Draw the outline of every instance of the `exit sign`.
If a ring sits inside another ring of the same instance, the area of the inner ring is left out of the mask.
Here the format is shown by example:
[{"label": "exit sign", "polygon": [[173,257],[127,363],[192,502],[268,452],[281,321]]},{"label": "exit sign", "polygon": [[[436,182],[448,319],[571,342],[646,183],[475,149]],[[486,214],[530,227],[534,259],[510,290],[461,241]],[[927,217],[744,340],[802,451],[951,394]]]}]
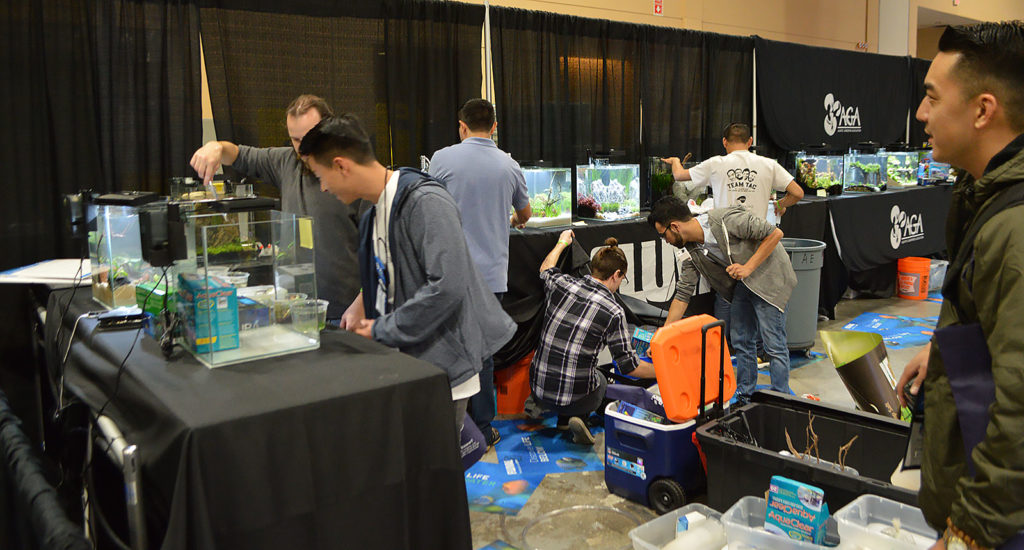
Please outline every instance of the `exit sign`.
[{"label": "exit sign", "polygon": [[663,15],[663,0],[654,0],[653,11],[654,15],[661,16]]}]

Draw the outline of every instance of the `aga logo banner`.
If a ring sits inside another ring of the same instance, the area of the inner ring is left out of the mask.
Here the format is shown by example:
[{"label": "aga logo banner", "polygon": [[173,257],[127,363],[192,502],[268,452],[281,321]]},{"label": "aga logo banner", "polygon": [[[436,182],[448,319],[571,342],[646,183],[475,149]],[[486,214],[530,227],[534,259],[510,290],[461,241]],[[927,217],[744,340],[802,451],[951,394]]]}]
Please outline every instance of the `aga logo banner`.
[{"label": "aga logo banner", "polygon": [[893,225],[890,234],[890,243],[893,249],[897,249],[903,244],[923,239],[924,237],[923,218],[922,214],[910,214],[900,209],[899,205],[894,205],[891,210],[890,215],[890,219]]},{"label": "aga logo banner", "polygon": [[854,106],[848,106],[844,107],[838,99],[836,99],[832,93],[828,93],[824,99],[824,107],[826,111],[826,115],[824,119],[824,129],[827,134],[831,136],[838,132],[843,133],[861,132],[861,122],[859,108]]}]

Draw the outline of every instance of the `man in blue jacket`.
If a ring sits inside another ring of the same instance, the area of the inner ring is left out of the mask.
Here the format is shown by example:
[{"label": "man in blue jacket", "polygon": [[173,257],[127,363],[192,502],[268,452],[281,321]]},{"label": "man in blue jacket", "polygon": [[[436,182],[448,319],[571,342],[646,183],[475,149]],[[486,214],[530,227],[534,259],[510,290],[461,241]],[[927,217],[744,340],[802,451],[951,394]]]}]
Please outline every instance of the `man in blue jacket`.
[{"label": "man in blue jacket", "polygon": [[347,204],[361,198],[373,204],[360,221],[359,259],[362,290],[342,316],[341,327],[431,363],[447,373],[451,387],[457,430],[461,432],[468,398],[480,391],[479,375],[483,358],[492,355],[515,333],[516,325],[505,313],[475,267],[464,238],[456,203],[441,183],[426,174],[413,169],[389,170],[377,161],[368,135],[355,116],[349,114],[322,120],[303,137],[299,151],[321,183],[321,188]]}]

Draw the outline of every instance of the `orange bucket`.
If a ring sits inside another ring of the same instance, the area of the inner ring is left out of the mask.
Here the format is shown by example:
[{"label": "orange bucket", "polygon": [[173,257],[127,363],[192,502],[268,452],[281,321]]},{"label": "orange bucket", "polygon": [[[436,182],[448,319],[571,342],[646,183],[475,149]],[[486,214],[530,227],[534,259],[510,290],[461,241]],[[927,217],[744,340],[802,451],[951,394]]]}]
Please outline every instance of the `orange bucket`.
[{"label": "orange bucket", "polygon": [[524,412],[524,404],[530,394],[529,372],[534,352],[530,352],[525,357],[513,364],[503,369],[495,371],[495,383],[497,398],[497,414],[507,415],[520,414]]},{"label": "orange bucket", "polygon": [[929,285],[929,277],[931,266],[931,259],[919,257],[907,257],[898,260],[898,271],[897,275],[898,297],[907,299],[920,300],[927,298]]},{"label": "orange bucket", "polygon": [[[650,343],[650,352],[667,417],[676,422],[685,422],[697,417],[700,398],[701,330],[703,326],[716,321],[711,315],[703,314],[685,318],[667,325],[656,332]],[[719,377],[719,362],[721,346],[721,327],[716,327],[707,332],[705,356],[705,404],[714,402],[718,399]],[[735,393],[736,381],[728,347],[724,351],[724,391],[723,402],[727,402]]]}]

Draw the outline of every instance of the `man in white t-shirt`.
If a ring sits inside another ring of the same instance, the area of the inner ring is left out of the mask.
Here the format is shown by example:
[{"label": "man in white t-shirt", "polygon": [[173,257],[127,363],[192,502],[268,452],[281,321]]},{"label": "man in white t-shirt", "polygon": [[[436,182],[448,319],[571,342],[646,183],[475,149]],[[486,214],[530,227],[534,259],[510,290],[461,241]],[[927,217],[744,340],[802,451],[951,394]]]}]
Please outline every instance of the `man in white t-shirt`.
[{"label": "man in white t-shirt", "polygon": [[664,162],[671,164],[674,180],[688,182],[688,190],[711,186],[716,208],[738,205],[746,206],[755,216],[765,219],[776,192],[785,191],[787,196],[776,202],[779,217],[787,207],[797,203],[803,198],[803,191],[790,174],[774,159],[757,155],[749,151],[752,141],[750,125],[741,123],[732,123],[725,129],[722,142],[727,154],[709,159],[690,169],[684,169],[678,157],[664,158]]},{"label": "man in white t-shirt", "polygon": [[[711,158],[690,169],[684,169],[678,157],[661,159],[672,166],[673,177],[676,181],[693,182],[687,185],[688,190],[711,186],[715,208],[742,205],[759,218],[766,220],[770,205],[774,202],[777,217],[781,217],[787,208],[800,201],[804,195],[803,190],[788,171],[773,159],[757,155],[749,151],[753,141],[750,126],[743,123],[731,123],[724,129],[722,142],[727,154]],[[730,304],[716,293],[715,306],[715,316],[728,324],[726,333],[731,335]],[[679,311],[674,315],[670,313],[665,324],[679,319],[683,312]],[[786,196],[779,200],[774,200],[777,191],[786,191]]]}]

